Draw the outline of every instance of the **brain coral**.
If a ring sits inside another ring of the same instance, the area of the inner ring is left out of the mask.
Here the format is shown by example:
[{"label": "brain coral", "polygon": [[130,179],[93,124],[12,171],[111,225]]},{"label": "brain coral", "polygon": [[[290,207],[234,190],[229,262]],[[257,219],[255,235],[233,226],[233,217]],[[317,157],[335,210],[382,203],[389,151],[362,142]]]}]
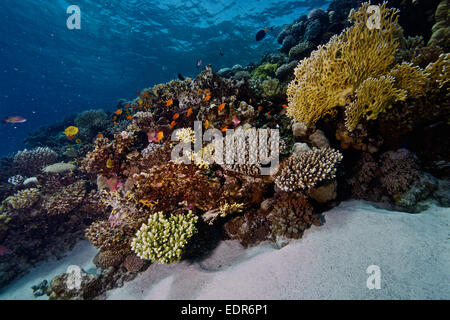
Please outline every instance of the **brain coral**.
[{"label": "brain coral", "polygon": [[142,259],[149,259],[154,262],[159,262],[165,264],[179,261],[181,257],[183,249],[190,239],[197,231],[195,224],[199,218],[190,212],[185,214],[172,215],[167,219],[162,212],[158,212],[150,217],[147,224],[143,224],[133,240],[131,246],[133,251]]},{"label": "brain coral", "polygon": [[323,149],[317,149],[292,156],[282,163],[275,179],[275,183],[282,191],[292,191],[306,189],[313,187],[319,182],[335,178],[336,168],[343,157],[340,152],[330,148],[325,148]]}]

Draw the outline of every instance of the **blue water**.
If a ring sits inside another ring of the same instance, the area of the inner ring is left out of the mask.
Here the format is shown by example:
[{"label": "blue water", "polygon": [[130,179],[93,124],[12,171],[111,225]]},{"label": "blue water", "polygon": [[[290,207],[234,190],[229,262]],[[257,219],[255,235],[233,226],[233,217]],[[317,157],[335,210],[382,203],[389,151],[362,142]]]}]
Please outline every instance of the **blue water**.
[{"label": "blue water", "polygon": [[[278,50],[276,37],[282,26],[314,8],[326,8],[330,1],[320,0],[293,1],[257,0],[166,0],[162,1],[148,0],[109,1],[75,0],[71,2],[59,0],[0,0],[0,119],[19,114],[29,120],[24,124],[0,126],[1,140],[0,157],[24,148],[22,141],[30,133],[45,125],[60,121],[70,114],[93,108],[114,110],[118,100],[135,98],[138,90],[177,78],[178,73],[188,76],[195,76],[199,72],[195,65],[200,58],[206,64],[212,64],[214,70],[239,64],[245,65],[253,61],[258,61],[265,52]],[[66,12],[68,5],[78,5],[81,10],[81,30],[69,30],[65,23],[69,16]],[[260,42],[254,41],[257,30],[270,26],[274,26],[274,32]]]}]

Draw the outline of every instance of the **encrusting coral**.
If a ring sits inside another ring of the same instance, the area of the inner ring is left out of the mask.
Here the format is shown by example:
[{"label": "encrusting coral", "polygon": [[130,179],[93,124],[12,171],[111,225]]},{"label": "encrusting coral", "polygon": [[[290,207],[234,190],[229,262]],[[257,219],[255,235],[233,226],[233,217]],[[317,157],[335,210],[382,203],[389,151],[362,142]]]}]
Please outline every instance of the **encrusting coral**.
[{"label": "encrusting coral", "polygon": [[304,152],[297,156],[293,155],[280,165],[280,169],[275,179],[275,183],[282,191],[293,191],[307,189],[317,185],[319,182],[332,179],[335,177],[336,170],[338,165],[343,158],[342,154],[338,151],[331,148],[325,148]]},{"label": "encrusting coral", "polygon": [[162,211],[151,216],[146,224],[143,224],[137,233],[131,244],[132,250],[142,259],[149,259],[153,262],[159,262],[164,264],[168,264],[180,260],[184,248],[190,239],[197,231],[195,224],[199,218],[190,212],[186,214],[171,215],[167,219]]}]

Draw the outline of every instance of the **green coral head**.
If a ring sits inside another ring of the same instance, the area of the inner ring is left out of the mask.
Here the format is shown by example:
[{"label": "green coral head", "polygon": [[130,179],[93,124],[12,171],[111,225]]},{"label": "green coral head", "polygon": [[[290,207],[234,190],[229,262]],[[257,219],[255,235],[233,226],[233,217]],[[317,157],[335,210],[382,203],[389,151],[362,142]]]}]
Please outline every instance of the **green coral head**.
[{"label": "green coral head", "polygon": [[186,214],[170,215],[167,219],[163,212],[157,212],[149,218],[147,224],[143,224],[132,241],[131,248],[140,258],[145,260],[149,259],[154,262],[158,262],[164,264],[169,264],[180,260],[184,249],[189,240],[197,231],[195,225],[198,220],[198,217],[190,211]]}]

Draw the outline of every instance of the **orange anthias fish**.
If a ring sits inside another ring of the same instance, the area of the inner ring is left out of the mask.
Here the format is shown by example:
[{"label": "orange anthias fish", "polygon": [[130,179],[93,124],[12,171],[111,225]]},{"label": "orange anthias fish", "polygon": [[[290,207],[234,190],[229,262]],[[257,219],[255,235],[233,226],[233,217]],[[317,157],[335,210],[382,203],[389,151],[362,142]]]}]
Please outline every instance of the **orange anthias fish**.
[{"label": "orange anthias fish", "polygon": [[123,111],[122,109],[119,109],[115,111],[114,114],[119,115],[120,115],[124,112]]},{"label": "orange anthias fish", "polygon": [[249,102],[250,103],[252,103],[252,99],[250,97]]},{"label": "orange anthias fish", "polygon": [[172,121],[170,126],[171,130],[176,124],[176,122],[174,121]]},{"label": "orange anthias fish", "polygon": [[157,138],[158,142],[162,142],[160,141],[162,140],[164,136],[163,131],[159,131],[157,134]]},{"label": "orange anthias fish", "polygon": [[132,116],[127,116],[127,119],[130,120],[132,119]]},{"label": "orange anthias fish", "polygon": [[205,94],[210,95],[211,93],[212,92],[208,89],[205,89],[204,92]]},{"label": "orange anthias fish", "polygon": [[192,115],[192,107],[188,109],[187,112],[186,116],[189,117]]},{"label": "orange anthias fish", "polygon": [[209,128],[209,120],[205,120],[204,124],[204,128],[207,129]]},{"label": "orange anthias fish", "polygon": [[11,116],[4,120],[2,120],[3,125],[4,124],[11,123],[23,123],[27,121],[28,120],[23,117],[19,116]]},{"label": "orange anthias fish", "polygon": [[258,106],[258,111],[262,111],[263,107],[262,106]]},{"label": "orange anthias fish", "polygon": [[210,95],[206,96],[203,100],[204,101],[209,101],[211,98],[211,96]]},{"label": "orange anthias fish", "polygon": [[177,120],[179,117],[179,113],[175,113],[177,114],[174,114],[172,118],[174,119],[172,120]]},{"label": "orange anthias fish", "polygon": [[226,126],[220,130],[222,131],[220,132],[226,132],[228,130],[228,126]]},{"label": "orange anthias fish", "polygon": [[285,104],[283,104],[282,106],[283,108],[287,108],[289,107]]},{"label": "orange anthias fish", "polygon": [[225,103],[221,103],[223,104],[219,105],[218,110],[221,111],[224,109],[226,104]]},{"label": "orange anthias fish", "polygon": [[97,136],[97,138],[103,138],[103,134],[101,133],[100,132]]},{"label": "orange anthias fish", "polygon": [[169,107],[173,105],[173,99],[169,99],[166,103],[166,107]]}]

